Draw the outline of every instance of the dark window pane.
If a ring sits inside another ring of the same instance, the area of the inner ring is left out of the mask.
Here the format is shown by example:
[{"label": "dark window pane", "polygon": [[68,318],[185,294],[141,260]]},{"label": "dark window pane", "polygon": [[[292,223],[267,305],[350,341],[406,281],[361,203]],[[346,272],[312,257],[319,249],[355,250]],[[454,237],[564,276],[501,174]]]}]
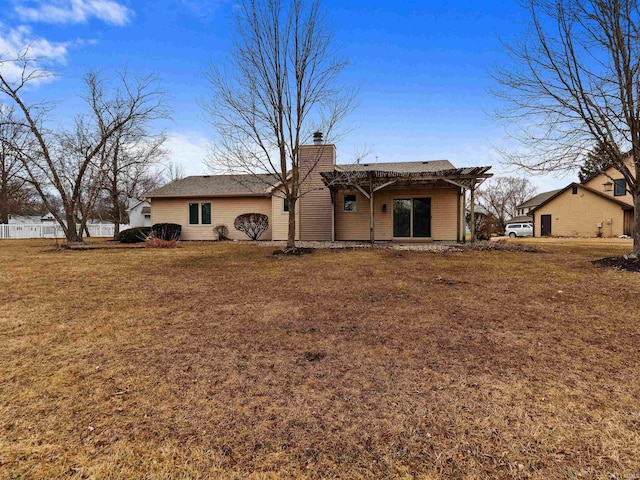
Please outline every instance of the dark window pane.
[{"label": "dark window pane", "polygon": [[356,195],[345,195],[344,198],[344,211],[356,211],[357,204],[356,201]]},{"label": "dark window pane", "polygon": [[411,205],[411,201],[408,199],[394,199],[393,224],[393,237],[410,237]]},{"label": "dark window pane", "polygon": [[431,198],[417,198],[413,200],[413,237],[431,237]]},{"label": "dark window pane", "polygon": [[211,203],[203,203],[201,206],[202,213],[201,218],[202,219],[201,223],[204,224],[210,224],[212,223],[211,218]]},{"label": "dark window pane", "polygon": [[578,188],[579,187],[576,186],[572,187],[572,194],[574,194],[574,195],[578,193]]},{"label": "dark window pane", "polygon": [[189,223],[192,224],[198,224],[199,222],[199,218],[198,211],[199,205],[196,203],[190,203],[189,206]]},{"label": "dark window pane", "polygon": [[626,183],[625,179],[616,179],[618,180],[614,180],[614,196],[622,196],[626,195]]},{"label": "dark window pane", "polygon": [[289,212],[289,203],[287,198],[284,198],[283,201],[283,211],[285,212]]}]

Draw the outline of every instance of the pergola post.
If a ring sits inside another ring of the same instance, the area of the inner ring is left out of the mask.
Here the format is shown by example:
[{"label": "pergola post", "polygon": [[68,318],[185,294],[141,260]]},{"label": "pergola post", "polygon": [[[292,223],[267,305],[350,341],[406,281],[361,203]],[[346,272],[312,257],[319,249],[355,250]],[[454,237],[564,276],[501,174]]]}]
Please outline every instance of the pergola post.
[{"label": "pergola post", "polygon": [[371,171],[369,174],[369,195],[370,217],[370,243],[373,245],[375,241],[374,228],[374,193],[373,174]]},{"label": "pergola post", "polygon": [[470,221],[471,241],[472,243],[476,241],[476,237],[475,226],[476,228],[475,219],[475,192],[476,184],[475,180],[471,182],[470,193]]}]

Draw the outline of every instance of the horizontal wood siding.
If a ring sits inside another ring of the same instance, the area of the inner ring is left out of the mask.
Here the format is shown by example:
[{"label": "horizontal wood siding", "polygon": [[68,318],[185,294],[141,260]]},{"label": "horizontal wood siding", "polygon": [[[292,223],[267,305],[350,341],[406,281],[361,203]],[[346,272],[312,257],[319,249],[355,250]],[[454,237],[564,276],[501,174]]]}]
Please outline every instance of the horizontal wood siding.
[{"label": "horizontal wood siding", "polygon": [[[269,216],[269,227],[259,240],[272,240],[272,199],[267,197],[248,197],[226,198],[217,197],[209,198],[204,197],[187,199],[181,198],[152,198],[151,203],[151,215],[152,223],[176,223],[182,225],[182,240],[217,240],[213,227],[224,224],[228,229],[230,239],[246,240],[249,238],[243,233],[234,229],[234,221],[237,216],[246,213],[261,213]],[[212,203],[212,225],[189,225],[189,203],[206,203]]]},{"label": "horizontal wood siding", "polygon": [[534,236],[541,236],[541,215],[551,215],[551,236],[582,237],[596,237],[598,233],[598,223],[602,224],[602,236],[611,237],[622,235],[624,231],[624,216],[622,207],[599,196],[585,189],[579,188],[577,194],[572,193],[571,188],[534,212],[535,217]]},{"label": "horizontal wood siding", "polygon": [[301,188],[302,196],[299,201],[300,220],[299,225],[300,239],[304,240],[325,241],[331,241],[332,229],[332,222],[331,211],[332,205],[330,191],[324,184],[319,172],[329,172],[334,170],[335,162],[335,145],[306,145],[300,147],[300,174],[303,181]]},{"label": "horizontal wood siding", "polygon": [[[431,197],[432,223],[432,240],[443,241],[456,241],[458,226],[457,188],[415,189],[397,189],[387,188],[374,194],[375,240],[393,240],[393,199],[427,197]],[[336,197],[335,213],[336,231],[336,240],[369,240],[369,200],[358,191],[339,191]],[[343,211],[344,195],[355,195],[357,199],[357,210],[353,212],[347,212]],[[383,205],[386,205],[386,212],[383,212]]]},{"label": "horizontal wood siding", "polygon": [[[282,188],[279,188],[275,190],[271,199],[272,203],[272,213],[271,218],[273,219],[272,226],[272,236],[273,240],[277,240],[286,241],[288,237],[288,225],[289,213],[284,211],[284,202]],[[296,215],[296,240],[299,240],[299,221],[300,217],[299,212],[299,208],[297,208]],[[295,206],[299,207],[299,204]]]}]

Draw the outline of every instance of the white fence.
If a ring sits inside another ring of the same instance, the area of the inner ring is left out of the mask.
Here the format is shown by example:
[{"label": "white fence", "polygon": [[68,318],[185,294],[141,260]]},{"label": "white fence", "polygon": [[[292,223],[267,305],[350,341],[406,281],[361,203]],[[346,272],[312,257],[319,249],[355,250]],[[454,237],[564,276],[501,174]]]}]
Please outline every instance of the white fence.
[{"label": "white fence", "polygon": [[[42,224],[0,224],[0,239],[17,239],[40,238],[65,238],[64,232],[58,223],[44,223]],[[87,229],[91,237],[112,237],[114,234],[114,224],[88,224]],[[120,231],[130,227],[127,225],[120,225]]]}]

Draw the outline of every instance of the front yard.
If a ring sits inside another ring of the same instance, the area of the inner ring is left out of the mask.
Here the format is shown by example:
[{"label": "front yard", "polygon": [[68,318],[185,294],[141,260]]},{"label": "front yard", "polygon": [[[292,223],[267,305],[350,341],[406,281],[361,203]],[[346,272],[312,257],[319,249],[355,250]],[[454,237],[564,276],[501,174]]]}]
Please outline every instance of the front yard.
[{"label": "front yard", "polygon": [[589,261],[630,251],[629,241],[544,241],[541,253],[479,251],[442,253],[378,250],[319,251],[298,257],[271,256],[272,249],[248,244],[183,243],[180,249],[121,248],[108,242],[93,244],[101,248],[81,251],[55,251],[49,241],[1,241],[0,247],[0,477],[18,479],[80,478],[113,479],[154,478],[465,478],[579,478],[640,479],[640,274],[600,268]]}]

